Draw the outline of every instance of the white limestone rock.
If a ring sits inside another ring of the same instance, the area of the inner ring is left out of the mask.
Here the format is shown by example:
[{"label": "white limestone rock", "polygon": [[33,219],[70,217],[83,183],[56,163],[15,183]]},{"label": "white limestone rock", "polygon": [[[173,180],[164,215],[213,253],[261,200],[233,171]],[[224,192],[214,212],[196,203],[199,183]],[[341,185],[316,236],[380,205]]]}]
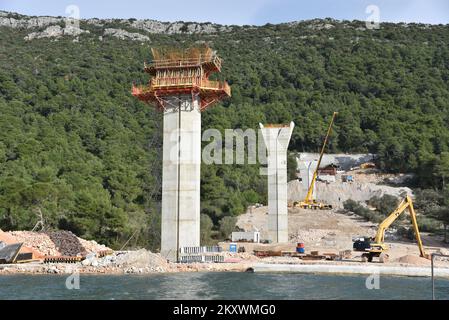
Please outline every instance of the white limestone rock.
[{"label": "white limestone rock", "polygon": [[107,28],[104,32],[103,36],[112,36],[123,40],[127,40],[127,39],[135,41],[150,41],[149,37],[145,35],[143,35],[139,33],[132,33],[122,29]]},{"label": "white limestone rock", "polygon": [[14,28],[25,28],[27,29],[44,27],[61,22],[64,18],[46,17],[25,18],[19,19],[13,18],[11,17],[9,18],[5,15],[0,16],[0,26],[4,26]]},{"label": "white limestone rock", "polygon": [[33,32],[27,35],[24,39],[28,41],[31,40],[35,39],[48,38],[59,38],[63,36],[72,36],[77,37],[82,34],[85,33],[89,33],[89,31],[88,30],[84,30],[80,28],[72,26],[66,26],[65,28],[61,28],[59,25],[49,26],[44,31],[40,32]]}]

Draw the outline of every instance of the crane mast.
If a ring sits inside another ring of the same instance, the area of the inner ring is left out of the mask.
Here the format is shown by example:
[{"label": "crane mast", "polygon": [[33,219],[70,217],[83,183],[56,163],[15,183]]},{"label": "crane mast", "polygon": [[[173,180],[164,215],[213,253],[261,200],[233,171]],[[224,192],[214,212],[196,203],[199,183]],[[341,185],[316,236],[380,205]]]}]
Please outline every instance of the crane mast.
[{"label": "crane mast", "polygon": [[311,182],[305,199],[304,200],[305,203],[309,203],[313,201],[313,191],[315,183],[316,180],[318,175],[318,171],[320,166],[327,142],[331,132],[333,123],[338,112],[334,112],[330,123],[323,143],[318,161],[317,166],[314,172],[313,177]]},{"label": "crane mast", "polygon": [[298,204],[294,205],[306,209],[330,209],[333,207],[330,205],[321,203],[317,203],[313,198],[313,191],[318,174],[318,172],[322,159],[329,137],[331,133],[333,124],[336,116],[339,112],[334,112],[331,120],[321,149],[320,154],[316,168],[313,175],[312,180],[309,186],[305,199]]}]

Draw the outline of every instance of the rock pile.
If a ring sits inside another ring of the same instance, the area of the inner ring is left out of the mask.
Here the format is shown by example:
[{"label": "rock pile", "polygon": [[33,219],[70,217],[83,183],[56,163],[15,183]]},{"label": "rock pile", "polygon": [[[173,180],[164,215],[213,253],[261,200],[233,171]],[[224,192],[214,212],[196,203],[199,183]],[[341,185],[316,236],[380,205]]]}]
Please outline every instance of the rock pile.
[{"label": "rock pile", "polygon": [[98,258],[93,254],[87,255],[85,260],[80,263],[85,267],[89,266],[97,268],[117,268],[121,270],[125,273],[138,273],[161,272],[170,272],[173,268],[168,261],[159,255],[153,252],[143,249],[135,251],[117,252],[111,255],[106,256],[102,258]]},{"label": "rock pile", "polygon": [[166,268],[168,268],[169,264],[166,259],[165,259],[159,254],[153,253],[150,251],[143,249],[135,251],[128,251],[124,253],[117,254],[116,264],[119,266],[132,266],[136,267],[159,266]]},{"label": "rock pile", "polygon": [[251,253],[247,252],[244,252],[236,253],[224,251],[224,252],[220,253],[226,258],[224,259],[239,259],[247,261],[256,261],[260,260],[260,258]]},{"label": "rock pile", "polygon": [[110,250],[109,248],[94,241],[89,241],[78,237],[70,231],[33,232],[29,231],[12,231],[7,233],[15,238],[19,242],[23,242],[25,246],[36,250],[45,256],[85,256],[90,253],[94,253],[105,250]]},{"label": "rock pile", "polygon": [[396,262],[413,265],[420,266],[425,266],[430,265],[430,260],[414,255],[405,255],[396,260]]}]

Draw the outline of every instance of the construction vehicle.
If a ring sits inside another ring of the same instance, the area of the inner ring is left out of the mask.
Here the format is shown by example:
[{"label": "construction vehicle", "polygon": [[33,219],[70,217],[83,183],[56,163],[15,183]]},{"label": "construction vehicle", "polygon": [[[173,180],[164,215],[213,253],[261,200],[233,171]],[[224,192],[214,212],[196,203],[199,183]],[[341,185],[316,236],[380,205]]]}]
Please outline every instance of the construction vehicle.
[{"label": "construction vehicle", "polygon": [[408,209],[415,234],[421,257],[429,259],[429,255],[426,254],[423,247],[422,242],[417,223],[416,215],[411,197],[407,195],[393,212],[384,220],[380,224],[374,239],[366,237],[355,239],[353,245],[353,249],[356,251],[365,251],[362,255],[362,261],[372,262],[374,257],[378,257],[381,263],[387,262],[389,256],[386,252],[390,249],[384,242],[385,232],[398,217],[407,209]]},{"label": "construction vehicle", "polygon": [[316,180],[317,180],[318,172],[328,139],[330,135],[335,118],[338,112],[334,112],[325,137],[321,150],[317,165],[315,170],[305,198],[303,201],[294,203],[294,207],[299,207],[305,209],[332,209],[332,206],[328,204],[317,202],[313,197],[313,192]]},{"label": "construction vehicle", "polygon": [[372,162],[364,162],[366,163],[362,163],[360,166],[360,169],[374,169],[376,168],[376,164]]}]

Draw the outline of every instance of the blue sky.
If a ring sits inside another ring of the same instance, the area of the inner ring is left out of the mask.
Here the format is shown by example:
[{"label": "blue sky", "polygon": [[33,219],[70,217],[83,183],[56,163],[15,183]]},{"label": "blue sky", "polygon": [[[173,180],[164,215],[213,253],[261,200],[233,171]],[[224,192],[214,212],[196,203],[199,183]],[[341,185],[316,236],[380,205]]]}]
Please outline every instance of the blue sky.
[{"label": "blue sky", "polygon": [[223,24],[252,25],[262,25],[266,23],[277,23],[300,20],[329,17],[337,19],[357,20],[366,20],[370,14],[365,12],[368,5],[378,5],[380,13],[380,21],[397,22],[419,22],[436,24],[441,23],[445,24],[449,23],[449,0],[443,0],[314,0],[310,1],[300,0],[227,0],[221,1],[215,0],[123,0],[119,1],[105,0],[0,0],[0,9],[30,15],[42,15],[65,16],[65,10],[68,5],[78,5],[81,18],[123,18],[154,19],[162,21],[186,21],[211,22]]}]

